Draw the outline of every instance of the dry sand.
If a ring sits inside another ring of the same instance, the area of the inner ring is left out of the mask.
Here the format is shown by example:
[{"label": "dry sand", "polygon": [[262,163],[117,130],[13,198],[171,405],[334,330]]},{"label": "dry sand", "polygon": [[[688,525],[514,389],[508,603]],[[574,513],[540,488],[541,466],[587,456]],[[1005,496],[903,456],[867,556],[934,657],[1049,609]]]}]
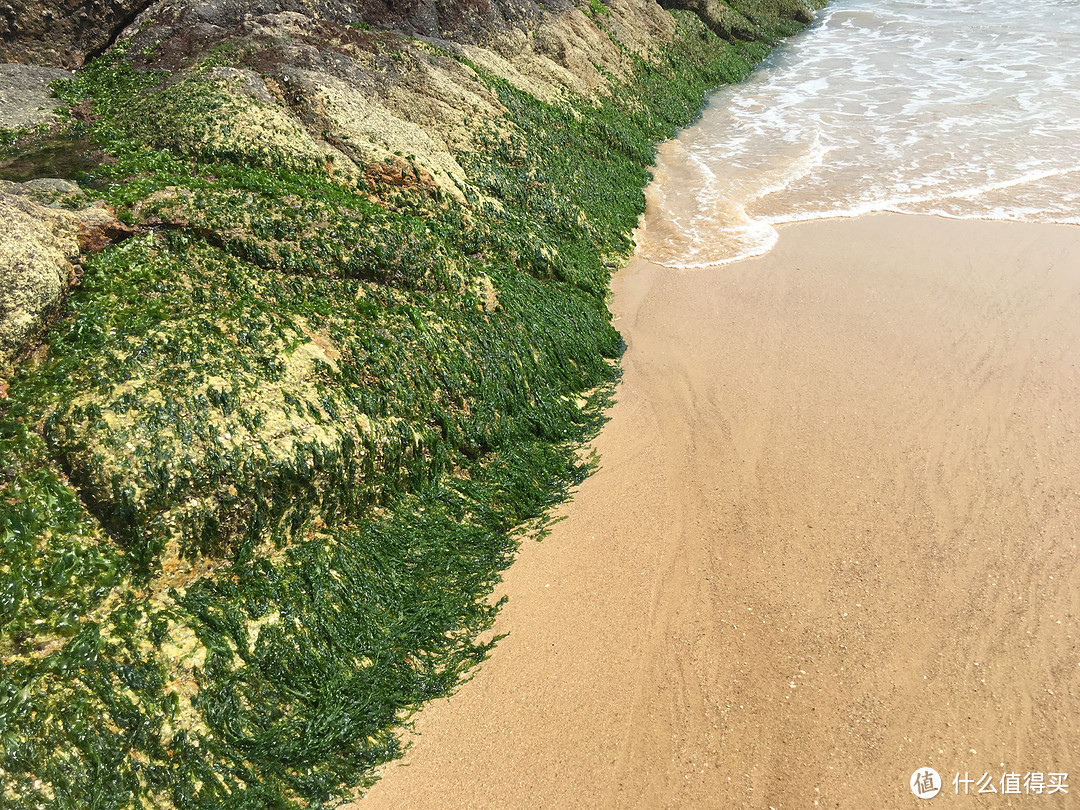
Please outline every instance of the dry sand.
[{"label": "dry sand", "polygon": [[[420,713],[415,746],[356,806],[360,808],[489,808],[898,808],[923,806],[907,789],[913,769],[929,765],[945,776],[946,788],[930,807],[1080,807],[1080,625],[1080,580],[1080,228],[885,215],[791,226],[767,256],[719,268],[677,273],[637,261],[616,278],[614,308],[629,346],[618,403],[598,441],[603,469],[585,482],[548,540],[526,544],[504,581],[509,600],[498,627],[509,634],[469,684]],[[1069,796],[952,796],[955,772],[999,778],[1006,773],[1072,771]]]}]

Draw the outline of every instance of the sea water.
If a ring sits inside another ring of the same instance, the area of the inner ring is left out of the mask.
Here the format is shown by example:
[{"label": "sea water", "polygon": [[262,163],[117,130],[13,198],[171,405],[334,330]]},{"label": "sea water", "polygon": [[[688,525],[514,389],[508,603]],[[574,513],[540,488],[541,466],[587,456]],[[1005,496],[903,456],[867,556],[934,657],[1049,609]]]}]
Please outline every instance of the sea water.
[{"label": "sea water", "polygon": [[716,92],[697,123],[660,148],[646,214],[637,234],[639,255],[664,266],[686,268],[716,265],[765,252],[775,243],[779,224],[884,211],[966,218],[1080,223],[1080,0],[834,0],[806,31],[780,47],[745,81]]}]

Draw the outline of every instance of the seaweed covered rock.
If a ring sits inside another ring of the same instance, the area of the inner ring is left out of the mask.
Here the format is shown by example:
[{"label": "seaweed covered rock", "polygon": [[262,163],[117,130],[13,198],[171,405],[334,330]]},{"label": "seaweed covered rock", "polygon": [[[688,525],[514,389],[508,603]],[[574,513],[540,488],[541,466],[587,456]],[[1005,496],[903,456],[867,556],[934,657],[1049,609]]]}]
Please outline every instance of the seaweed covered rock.
[{"label": "seaweed covered rock", "polygon": [[821,7],[819,0],[659,0],[663,8],[687,10],[694,13],[712,30],[719,36],[729,41],[736,40],[749,41],[759,39],[771,39],[790,34],[812,21],[814,9]]},{"label": "seaweed covered rock", "polygon": [[75,283],[82,250],[102,247],[119,225],[111,214],[103,208],[90,206],[74,211],[42,204],[70,203],[84,197],[78,186],[60,181],[40,181],[23,184],[4,183],[0,188],[0,221],[5,222],[0,234],[0,372],[10,368],[42,331],[50,318],[57,313],[71,285]]},{"label": "seaweed covered rock", "polygon": [[116,111],[115,122],[150,148],[162,149],[204,160],[238,160],[278,170],[323,171],[347,177],[358,177],[361,172],[353,162],[323,138],[313,136],[303,124],[272,96],[262,78],[251,71],[232,67],[218,66],[179,72],[158,87],[147,87],[141,94],[127,97],[124,107]]},{"label": "seaweed covered rock", "polygon": [[[603,421],[623,348],[606,306],[610,272],[630,252],[655,144],[692,120],[710,89],[744,76],[769,50],[761,41],[725,42],[689,12],[667,13],[651,0],[580,3],[491,0],[345,3],[329,0],[161,0],[148,6],[113,49],[53,88],[67,109],[38,140],[96,155],[69,173],[110,207],[92,206],[78,185],[51,179],[2,187],[0,214],[18,223],[19,237],[0,244],[0,258],[25,278],[3,306],[24,312],[26,290],[53,290],[20,346],[55,312],[46,352],[15,369],[0,405],[0,752],[6,807],[112,807],[325,807],[372,781],[374,766],[400,754],[400,721],[425,700],[448,693],[493,645],[483,639],[499,604],[490,595],[520,540],[592,467],[579,448]],[[742,9],[757,37],[792,23]]]}]

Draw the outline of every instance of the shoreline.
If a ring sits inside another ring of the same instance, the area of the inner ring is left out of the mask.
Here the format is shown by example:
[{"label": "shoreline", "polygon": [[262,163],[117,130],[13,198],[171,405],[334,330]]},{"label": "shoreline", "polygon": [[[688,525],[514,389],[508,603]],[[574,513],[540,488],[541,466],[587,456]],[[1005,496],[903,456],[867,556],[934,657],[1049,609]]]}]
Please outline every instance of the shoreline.
[{"label": "shoreline", "polygon": [[[760,252],[737,256],[714,263],[677,266],[651,260],[640,254],[640,231],[643,226],[641,221],[635,231],[635,242],[638,246],[627,266],[635,262],[642,262],[676,272],[692,272],[718,270],[733,264],[751,261],[762,258],[775,248],[781,234],[785,229],[819,223],[864,219],[878,217],[908,217],[938,219],[957,222],[976,222],[1063,227],[1080,227],[1080,221],[1034,221],[1003,218],[996,218],[973,214],[964,216],[938,212],[930,213],[898,211],[886,209],[877,209],[861,213],[827,213],[820,216],[768,224],[777,233],[777,238]],[[656,173],[658,167],[654,165],[651,170]]]},{"label": "shoreline", "polygon": [[1080,371],[1074,358],[1080,331],[1069,305],[1080,298],[1080,231],[1067,226],[949,219],[927,215],[878,214],[788,225],[770,253],[716,270],[672,271],[636,259],[614,278],[612,310],[628,347],[612,417],[595,442],[602,467],[583,483],[547,540],[523,545],[498,592],[510,595],[495,631],[510,634],[452,699],[429,704],[417,717],[418,742],[400,767],[391,763],[358,807],[733,807],[889,806],[909,801],[908,778],[918,766],[938,769],[951,795],[953,773],[1067,772],[1079,749],[1071,729],[1080,690],[1080,645],[1074,635],[1080,513],[1074,494],[1080,482]]}]

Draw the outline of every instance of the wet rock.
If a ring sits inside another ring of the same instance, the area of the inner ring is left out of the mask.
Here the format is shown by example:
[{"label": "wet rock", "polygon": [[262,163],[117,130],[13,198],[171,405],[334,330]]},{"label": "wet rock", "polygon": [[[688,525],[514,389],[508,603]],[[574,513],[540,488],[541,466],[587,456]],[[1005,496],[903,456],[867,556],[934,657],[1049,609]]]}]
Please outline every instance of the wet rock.
[{"label": "wet rock", "polygon": [[658,0],[662,8],[692,11],[719,36],[729,41],[761,39],[763,35],[762,23],[768,28],[783,20],[794,21],[806,25],[813,20],[813,8],[822,5],[815,0],[729,0]]},{"label": "wet rock", "polygon": [[719,36],[729,41],[740,40],[751,40],[755,38],[755,26],[741,14],[719,0],[660,0],[660,4],[665,8],[690,11],[694,13]]},{"label": "wet rock", "polygon": [[115,218],[109,210],[101,207],[92,207],[76,213],[77,239],[81,253],[90,254],[98,252],[110,244],[121,241],[138,233],[139,229],[122,223]]},{"label": "wet rock", "polygon": [[116,159],[108,155],[85,139],[65,132],[53,130],[45,133],[32,132],[23,134],[12,148],[5,150],[6,155],[0,155],[0,179],[22,183],[38,179],[61,178],[73,179],[96,173],[101,165],[115,163]]},{"label": "wet rock", "polygon": [[63,69],[16,64],[0,64],[0,129],[19,129],[33,127],[40,124],[48,124],[57,120],[53,110],[60,103],[51,95],[48,84],[57,79],[70,78],[70,74]]}]

